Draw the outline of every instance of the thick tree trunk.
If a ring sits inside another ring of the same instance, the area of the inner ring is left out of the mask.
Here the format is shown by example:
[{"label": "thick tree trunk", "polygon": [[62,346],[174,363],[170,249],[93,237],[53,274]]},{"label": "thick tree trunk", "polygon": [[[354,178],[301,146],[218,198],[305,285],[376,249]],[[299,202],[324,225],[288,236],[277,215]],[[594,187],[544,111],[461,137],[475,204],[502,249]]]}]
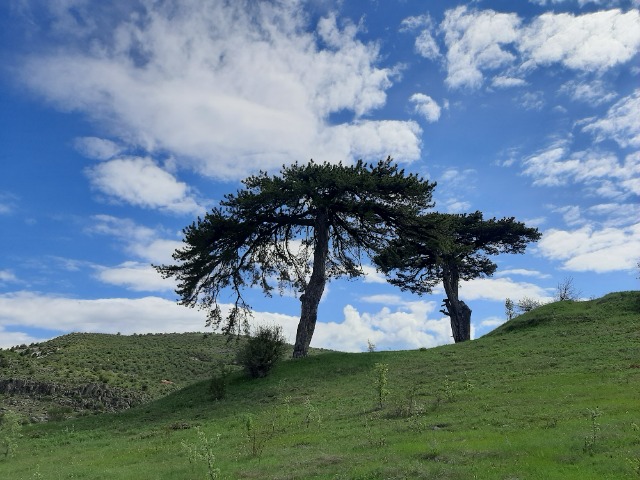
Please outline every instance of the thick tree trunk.
[{"label": "thick tree trunk", "polygon": [[459,277],[454,266],[453,268],[445,268],[443,276],[443,284],[447,297],[442,305],[446,308],[440,311],[450,317],[451,327],[454,340],[457,343],[470,340],[470,326],[471,310],[466,303],[458,299],[458,289]]},{"label": "thick tree trunk", "polygon": [[313,268],[309,281],[304,292],[301,296],[301,315],[297,331],[293,354],[293,358],[299,358],[307,355],[309,347],[314,331],[317,319],[318,308],[326,283],[326,269],[329,247],[329,225],[326,211],[321,211],[316,218],[314,229],[315,243],[314,251]]}]

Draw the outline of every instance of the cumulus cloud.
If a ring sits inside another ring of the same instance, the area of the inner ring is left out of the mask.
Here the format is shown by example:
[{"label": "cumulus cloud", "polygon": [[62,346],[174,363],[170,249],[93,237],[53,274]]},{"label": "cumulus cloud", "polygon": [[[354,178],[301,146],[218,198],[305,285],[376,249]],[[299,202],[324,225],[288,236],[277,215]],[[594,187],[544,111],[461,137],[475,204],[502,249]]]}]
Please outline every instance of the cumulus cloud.
[{"label": "cumulus cloud", "polygon": [[521,20],[516,14],[500,13],[490,10],[478,11],[469,9],[465,6],[461,6],[446,12],[445,17],[440,27],[444,32],[444,37],[447,47],[446,59],[448,75],[445,81],[450,88],[461,88],[465,87],[476,88],[483,84],[483,70],[493,70],[510,65],[516,60],[516,56],[506,47],[516,41]]},{"label": "cumulus cloud", "polygon": [[[477,89],[483,85],[487,71],[498,71],[492,80],[492,87],[501,88],[526,85],[524,77],[534,69],[558,65],[575,70],[599,75],[617,65],[630,61],[640,50],[640,12],[633,10],[624,12],[619,9],[586,13],[581,15],[549,12],[533,18],[527,25],[516,13],[502,13],[491,10],[480,10],[462,6],[447,11],[438,31],[442,33],[447,50],[445,54],[447,73],[446,84],[453,89]],[[571,88],[576,99],[595,101],[594,93],[586,87],[576,85]],[[426,45],[435,44],[435,40],[429,36]]]},{"label": "cumulus cloud", "polygon": [[[362,122],[361,117],[386,104],[386,92],[399,72],[393,67],[380,67],[378,45],[358,40],[358,28],[350,23],[339,27],[333,14],[320,19],[316,25],[308,25],[302,2],[210,2],[203,0],[180,2],[149,3],[134,14],[122,15],[120,9],[104,12],[106,16],[74,42],[73,28],[61,26],[50,51],[25,57],[20,77],[26,85],[62,109],[85,112],[122,144],[155,152],[172,152],[180,165],[217,178],[239,178],[258,169],[279,168],[282,164],[313,158],[335,162],[359,158],[372,159],[389,154],[402,162],[419,158],[419,128],[410,121]],[[330,114],[342,111],[352,111],[356,123],[329,124]],[[60,18],[72,11],[70,6],[52,14]],[[97,143],[84,141],[82,146],[95,149]]]},{"label": "cumulus cloud", "polygon": [[94,188],[110,197],[137,206],[167,211],[179,214],[201,214],[207,209],[199,204],[190,188],[183,182],[178,181],[174,176],[161,168],[150,158],[132,157],[125,157],[103,162],[89,168],[86,171],[91,183]]},{"label": "cumulus cloud", "polygon": [[600,142],[606,139],[611,139],[615,141],[622,147],[640,147],[640,89],[637,89],[630,95],[620,100],[609,109],[605,117],[597,119],[586,123],[582,130],[591,133],[595,136],[596,141]]},{"label": "cumulus cloud", "polygon": [[567,13],[545,13],[535,19],[523,29],[518,42],[518,48],[523,57],[525,68],[558,63],[575,70],[595,72],[602,72],[618,64],[628,62],[640,49],[640,12],[633,10],[624,13],[618,9],[589,13],[577,16]]},{"label": "cumulus cloud", "polygon": [[349,304],[343,309],[344,319],[341,323],[331,322],[317,324],[312,345],[352,352],[367,351],[367,341],[374,343],[378,350],[392,350],[402,348],[409,348],[432,347],[452,342],[449,318],[438,316],[434,318],[429,318],[435,309],[435,302],[409,302],[393,310],[388,307],[384,307],[377,312],[372,313],[359,311]]},{"label": "cumulus cloud", "polygon": [[401,31],[410,31],[421,30],[415,40],[415,49],[418,54],[425,58],[433,60],[437,59],[440,55],[440,51],[437,43],[434,37],[435,29],[435,24],[429,14],[425,15],[406,17],[401,23]]},{"label": "cumulus cloud", "polygon": [[340,156],[334,156],[329,153],[320,156],[328,159],[339,158],[373,157],[379,159],[391,155],[396,160],[418,159],[420,152],[420,145],[419,141],[422,131],[418,124],[413,121],[404,122],[391,120],[372,121],[368,120],[361,120],[348,124],[341,124],[326,129],[324,133],[326,140],[325,144],[342,152]]},{"label": "cumulus cloud", "polygon": [[562,261],[564,269],[581,272],[590,271],[600,273],[632,269],[636,265],[638,252],[640,252],[640,222],[624,227],[611,228],[607,227],[599,229],[592,225],[587,225],[575,230],[549,229],[538,243],[538,248],[542,255],[552,260]]},{"label": "cumulus cloud", "polygon": [[440,118],[441,112],[441,108],[436,101],[429,96],[421,93],[411,95],[410,100],[414,105],[414,112],[424,117],[430,123],[436,122]]},{"label": "cumulus cloud", "polygon": [[[199,310],[186,308],[168,300],[156,297],[147,297],[135,299],[117,298],[83,300],[39,294],[34,292],[16,292],[0,295],[0,331],[10,328],[39,328],[66,333],[71,331],[132,334],[200,331],[204,330],[205,313]],[[431,347],[451,342],[449,319],[440,317],[430,318],[435,306],[435,302],[408,302],[392,310],[387,307],[373,313],[361,312],[349,305],[344,308],[344,318],[342,322],[318,322],[311,345],[315,347],[331,348],[343,351],[365,351],[369,339],[380,349]],[[294,341],[298,317],[268,312],[254,312],[252,323],[280,324],[289,341]],[[17,332],[3,339],[0,345],[8,346],[29,341],[31,336]],[[222,305],[223,310],[228,309],[230,305]]]}]

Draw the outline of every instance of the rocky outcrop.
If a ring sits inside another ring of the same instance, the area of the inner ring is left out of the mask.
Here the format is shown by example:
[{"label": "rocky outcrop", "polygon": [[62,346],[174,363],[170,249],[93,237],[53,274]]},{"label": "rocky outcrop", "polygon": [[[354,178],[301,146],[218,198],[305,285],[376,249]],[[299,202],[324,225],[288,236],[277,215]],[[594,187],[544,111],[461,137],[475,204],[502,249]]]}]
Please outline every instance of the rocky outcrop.
[{"label": "rocky outcrop", "polygon": [[92,383],[81,385],[66,385],[26,379],[0,379],[0,394],[12,396],[19,395],[38,398],[43,397],[49,397],[64,400],[59,403],[69,405],[76,409],[87,409],[103,411],[113,411],[127,409],[144,401],[142,395],[121,389],[110,387],[106,384]]}]

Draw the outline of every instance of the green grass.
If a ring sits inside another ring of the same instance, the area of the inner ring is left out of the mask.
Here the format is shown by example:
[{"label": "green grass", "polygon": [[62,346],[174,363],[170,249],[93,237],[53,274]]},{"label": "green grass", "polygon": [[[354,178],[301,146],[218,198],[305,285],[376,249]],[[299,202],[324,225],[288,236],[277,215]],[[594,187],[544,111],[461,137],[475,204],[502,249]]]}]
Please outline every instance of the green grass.
[{"label": "green grass", "polygon": [[[195,382],[210,378],[214,370],[221,364],[227,365],[234,369],[236,353],[243,340],[227,342],[227,337],[215,334],[205,336],[203,333],[126,335],[72,333],[41,343],[21,346],[6,350],[0,350],[0,379],[27,379],[69,387],[97,383],[123,392],[122,396],[133,398],[140,402],[159,398]],[[75,413],[92,413],[106,410],[99,402],[88,402],[84,408],[75,403],[70,407],[70,399],[64,395],[26,397],[18,395],[0,395],[0,407],[16,410],[28,417],[36,418],[69,416]]]},{"label": "green grass", "polygon": [[[300,360],[283,362],[265,379],[250,380],[238,373],[231,376],[226,400],[211,401],[206,380],[194,383],[149,403],[124,412],[84,417],[66,421],[23,426],[14,458],[0,459],[0,478],[23,479],[185,479],[210,478],[206,461],[193,456],[203,434],[210,440],[220,478],[237,479],[613,479],[640,478],[640,292],[621,292],[588,302],[564,302],[547,305],[518,317],[479,340],[421,351],[381,352],[354,354],[328,352]],[[374,372],[375,363],[388,364],[388,397],[379,409]],[[247,431],[247,416],[251,417],[252,430]]]}]

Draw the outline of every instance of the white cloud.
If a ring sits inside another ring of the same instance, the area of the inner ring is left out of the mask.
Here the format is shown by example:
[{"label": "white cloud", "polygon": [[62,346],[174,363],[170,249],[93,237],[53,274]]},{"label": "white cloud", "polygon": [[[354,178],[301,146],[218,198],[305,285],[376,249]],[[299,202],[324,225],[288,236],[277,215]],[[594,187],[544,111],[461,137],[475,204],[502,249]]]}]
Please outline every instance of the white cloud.
[{"label": "white cloud", "polygon": [[461,282],[459,293],[460,298],[466,301],[479,300],[479,299],[504,302],[506,298],[518,299],[526,297],[542,301],[548,301],[553,296],[549,294],[549,289],[527,282],[516,282],[507,277],[502,278],[479,278]]},{"label": "white cloud", "polygon": [[140,207],[156,209],[182,214],[202,214],[206,209],[198,203],[190,189],[185,183],[177,180],[174,176],[157,166],[151,158],[128,157],[126,158],[119,158],[97,164],[86,171],[93,187],[103,193],[112,197]]},{"label": "white cloud", "polygon": [[521,106],[527,110],[536,110],[538,111],[542,109],[545,103],[544,97],[544,93],[541,91],[536,91],[534,92],[526,92],[521,95],[519,100]]},{"label": "white cloud", "polygon": [[324,158],[340,158],[373,157],[379,159],[390,155],[396,160],[417,160],[420,155],[420,146],[419,139],[422,131],[418,124],[412,121],[404,122],[388,120],[374,121],[361,120],[350,124],[343,124],[328,128],[324,133],[327,139],[325,143],[338,151],[343,152],[338,156],[327,153]]},{"label": "white cloud", "polygon": [[[617,9],[587,13],[582,15],[548,12],[536,17],[528,25],[523,25],[521,17],[513,13],[501,13],[491,10],[478,10],[462,6],[447,11],[440,26],[447,48],[446,54],[447,84],[450,88],[463,88],[476,89],[483,85],[485,72],[492,70],[499,71],[492,81],[493,87],[502,88],[524,85],[526,81],[522,76],[537,68],[559,64],[570,69],[600,74],[617,65],[630,61],[640,50],[640,12],[633,10],[626,12]],[[574,87],[573,94],[576,99],[595,101],[593,94],[585,87]]]},{"label": "white cloud", "polygon": [[366,283],[371,283],[384,284],[388,283],[383,273],[378,272],[376,268],[370,265],[363,265],[362,269],[364,273],[363,281]]},{"label": "white cloud", "polygon": [[97,267],[97,278],[103,282],[114,285],[122,286],[132,291],[142,291],[153,292],[174,291],[176,287],[176,283],[170,279],[163,279],[159,273],[149,264],[129,261],[115,267]]},{"label": "white cloud", "polygon": [[463,213],[467,212],[471,207],[471,203],[467,201],[458,200],[454,199],[447,199],[442,202],[444,204],[444,208],[447,213]]},{"label": "white cloud", "polygon": [[528,276],[538,278],[550,278],[550,274],[545,274],[536,270],[524,269],[505,269],[499,271],[495,273],[495,277],[502,277],[511,275],[515,275]]},{"label": "white cloud", "polygon": [[[583,128],[584,131],[589,132],[595,135],[596,141],[600,142],[606,139],[613,139],[622,147],[640,147],[640,89],[637,89],[630,95],[620,100],[609,109],[605,117],[587,123]],[[638,29],[640,32],[640,25]]]},{"label": "white cloud", "polygon": [[492,86],[498,88],[505,88],[518,87],[527,85],[527,83],[524,79],[513,77],[500,75],[492,78]]},{"label": "white cloud", "polygon": [[440,118],[441,112],[441,108],[436,101],[429,96],[421,93],[411,95],[410,100],[414,105],[414,112],[420,114],[430,123],[436,122]]},{"label": "white cloud", "polygon": [[110,140],[94,137],[80,137],[75,140],[74,143],[75,148],[82,154],[87,157],[99,160],[107,160],[113,158],[124,150],[116,143]]},{"label": "white cloud", "polygon": [[420,30],[420,32],[416,38],[415,43],[415,49],[418,54],[425,58],[433,60],[437,59],[440,55],[439,47],[433,35],[435,31],[435,25],[429,14],[425,15],[406,17],[401,23],[400,31],[411,31]]},{"label": "white cloud", "polygon": [[483,82],[483,70],[492,70],[511,65],[516,59],[516,55],[504,47],[516,41],[518,37],[518,31],[521,21],[516,14],[499,13],[492,10],[477,11],[469,10],[466,6],[461,6],[446,12],[444,19],[440,26],[443,31],[448,49],[446,56],[448,74],[446,80],[447,85],[452,88],[478,88]]},{"label": "white cloud", "polygon": [[0,286],[1,284],[10,283],[14,283],[19,281],[15,274],[9,270],[0,270]]},{"label": "white cloud", "polygon": [[95,223],[86,229],[87,233],[113,236],[122,241],[126,252],[134,255],[138,258],[156,264],[164,264],[173,263],[172,256],[173,252],[178,248],[184,247],[182,241],[167,239],[162,237],[162,233],[150,228],[139,225],[129,219],[124,219],[106,215],[96,215],[92,219]]},{"label": "white cloud", "polygon": [[629,203],[605,203],[591,206],[586,210],[589,214],[594,216],[599,219],[599,223],[606,227],[624,226],[629,224],[629,219],[640,218],[640,205]]},{"label": "white cloud", "polygon": [[481,321],[480,326],[483,327],[488,327],[492,328],[492,329],[501,325],[505,323],[506,319],[504,318],[495,317],[491,317]]},{"label": "white cloud", "polygon": [[135,299],[119,298],[96,299],[92,300],[59,297],[23,291],[0,295],[0,328],[8,326],[30,328],[39,328],[67,333],[72,331],[133,334],[131,333],[203,331],[205,322],[205,314],[200,311],[179,306],[176,302],[155,297],[147,297]]},{"label": "white cloud", "polygon": [[620,10],[600,11],[577,16],[566,13],[545,13],[534,19],[530,25],[524,27],[518,40],[518,48],[522,55],[525,69],[538,66],[559,63],[568,68],[585,71],[601,72],[618,64],[628,62],[640,49],[640,12],[633,10],[624,13]]},{"label": "white cloud", "polygon": [[563,262],[563,268],[573,271],[591,271],[599,273],[633,269],[640,250],[640,222],[624,227],[612,228],[608,227],[597,229],[593,225],[588,225],[575,230],[567,230],[551,229],[545,232],[538,244],[538,248],[542,255],[552,260],[559,260]]},{"label": "white cloud", "polygon": [[561,87],[560,92],[567,94],[575,101],[579,101],[596,106],[611,101],[616,95],[614,92],[608,91],[605,85],[601,80],[581,81],[572,80],[567,82]]},{"label": "white cloud", "polygon": [[0,192],[0,215],[6,215],[10,214],[14,212],[16,208],[17,198],[16,196],[10,193],[4,192]]},{"label": "white cloud", "polygon": [[401,305],[406,303],[399,295],[389,294],[376,294],[362,297],[361,298],[362,301],[369,303],[383,304],[388,306],[391,305]]},{"label": "white cloud", "polygon": [[[10,326],[14,328],[41,328],[65,333],[73,331],[132,334],[152,332],[156,333],[204,331],[205,313],[196,309],[185,308],[172,301],[156,297],[147,297],[135,299],[117,298],[83,300],[45,295],[32,292],[16,292],[0,295],[0,332]],[[367,340],[371,340],[381,350],[400,348],[431,347],[451,342],[449,318],[429,318],[434,309],[435,302],[406,302],[395,311],[385,308],[375,313],[361,313],[349,305],[344,308],[344,320],[340,322],[317,322],[312,346],[348,351],[364,351],[367,347]],[[268,312],[254,312],[252,323],[280,324],[289,341],[294,341],[298,317]],[[32,340],[27,334],[16,332],[2,340],[1,345],[7,346]],[[224,310],[229,305],[222,305]]]},{"label": "white cloud", "polygon": [[367,351],[367,339],[375,344],[378,350],[391,350],[401,348],[409,348],[432,347],[452,342],[449,317],[438,317],[433,319],[429,317],[435,307],[435,302],[410,302],[394,311],[386,307],[375,313],[361,312],[349,304],[344,309],[344,319],[341,323],[331,322],[317,324],[311,346],[320,346],[345,351]]},{"label": "white cloud", "polygon": [[561,186],[573,183],[587,185],[591,191],[600,196],[611,198],[626,198],[637,193],[638,184],[637,180],[640,176],[640,154],[631,154],[626,157],[624,162],[620,162],[615,154],[597,149],[571,153],[568,142],[561,140],[525,159],[523,163],[524,167],[523,174],[534,179],[533,184],[541,186]]},{"label": "white cloud", "polygon": [[[420,150],[419,129],[413,122],[359,120],[386,103],[386,92],[398,72],[394,67],[381,68],[378,45],[357,40],[358,28],[350,23],[338,28],[335,16],[322,18],[311,32],[301,2],[215,2],[191,0],[176,4],[148,3],[148,10],[125,16],[117,9],[105,12],[110,27],[84,32],[82,41],[74,40],[73,26],[61,27],[68,35],[58,35],[50,53],[33,54],[24,60],[21,77],[25,84],[62,109],[86,112],[122,144],[145,149],[151,153],[171,151],[180,164],[216,178],[238,178],[258,169],[279,168],[282,164],[312,158],[334,162],[358,158],[375,159],[391,154],[399,161],[418,159]],[[331,125],[328,116],[339,111],[352,111],[356,122]]]},{"label": "white cloud", "polygon": [[[621,2],[618,0],[528,0],[532,3],[537,4],[543,6],[550,5],[554,5],[571,2],[577,2],[580,7],[592,3],[597,5],[608,6],[612,6],[617,5]],[[638,0],[631,0],[636,1]]]},{"label": "white cloud", "polygon": [[46,338],[41,338],[30,335],[23,332],[17,331],[7,331],[4,327],[0,325],[0,349],[7,348],[14,346],[23,345],[23,344],[28,345],[32,343],[38,343],[47,340]]}]

